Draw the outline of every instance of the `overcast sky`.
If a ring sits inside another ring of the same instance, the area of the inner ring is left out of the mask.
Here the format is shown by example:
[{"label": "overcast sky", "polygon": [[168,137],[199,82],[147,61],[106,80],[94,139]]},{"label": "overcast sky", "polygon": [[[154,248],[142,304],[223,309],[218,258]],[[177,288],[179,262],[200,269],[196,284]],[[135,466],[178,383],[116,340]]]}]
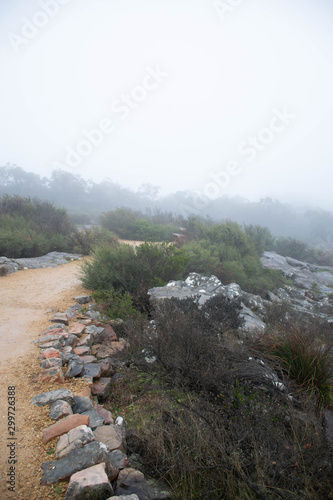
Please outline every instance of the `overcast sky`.
[{"label": "overcast sky", "polygon": [[57,167],[99,181],[106,177],[134,189],[147,182],[161,186],[163,193],[180,190],[194,190],[206,196],[239,195],[254,200],[266,195],[283,200],[296,199],[332,209],[333,105],[333,1],[326,0],[95,0],[0,0],[0,65],[0,124],[1,132],[0,165],[15,163],[26,170],[47,175]]}]

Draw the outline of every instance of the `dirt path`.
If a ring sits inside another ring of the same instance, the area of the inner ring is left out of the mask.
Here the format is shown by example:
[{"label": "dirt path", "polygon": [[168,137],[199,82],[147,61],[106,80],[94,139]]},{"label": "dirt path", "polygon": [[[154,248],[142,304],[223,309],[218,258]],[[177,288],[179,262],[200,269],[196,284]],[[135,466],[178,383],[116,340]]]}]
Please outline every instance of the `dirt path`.
[{"label": "dirt path", "polygon": [[[39,371],[38,350],[32,343],[44,329],[50,325],[49,321],[53,312],[63,311],[75,303],[71,297],[87,292],[81,286],[78,275],[81,263],[77,261],[55,268],[24,270],[0,278],[0,401],[1,405],[0,422],[1,441],[0,458],[1,467],[0,484],[0,500],[38,500],[63,498],[60,487],[40,487],[41,465],[44,461],[49,460],[53,450],[51,445],[43,446],[41,442],[41,432],[44,427],[51,424],[47,409],[32,407],[29,402],[31,397],[37,393],[62,387],[70,388],[72,383],[68,382],[61,386],[42,384],[36,379]],[[8,387],[15,386],[15,441],[8,433],[8,393]],[[10,465],[8,461],[10,453],[10,442],[15,455],[15,492],[8,491],[8,476]],[[80,391],[80,382],[76,382],[76,392]]]}]

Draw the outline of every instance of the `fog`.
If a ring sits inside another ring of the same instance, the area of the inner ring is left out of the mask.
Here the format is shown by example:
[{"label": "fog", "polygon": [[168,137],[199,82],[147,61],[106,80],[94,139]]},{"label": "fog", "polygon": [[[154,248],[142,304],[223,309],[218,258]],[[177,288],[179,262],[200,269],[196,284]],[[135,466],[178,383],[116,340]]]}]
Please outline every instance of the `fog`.
[{"label": "fog", "polygon": [[237,195],[253,201],[268,196],[281,200],[316,205],[333,210],[331,193],[332,171],[333,6],[328,0],[176,0],[103,0],[11,0],[0,4],[1,45],[0,118],[1,135],[0,164],[14,163],[29,171],[48,176],[56,167],[98,182],[107,177],[133,190],[145,183],[161,186],[161,194],[185,190],[196,191],[202,199]]}]

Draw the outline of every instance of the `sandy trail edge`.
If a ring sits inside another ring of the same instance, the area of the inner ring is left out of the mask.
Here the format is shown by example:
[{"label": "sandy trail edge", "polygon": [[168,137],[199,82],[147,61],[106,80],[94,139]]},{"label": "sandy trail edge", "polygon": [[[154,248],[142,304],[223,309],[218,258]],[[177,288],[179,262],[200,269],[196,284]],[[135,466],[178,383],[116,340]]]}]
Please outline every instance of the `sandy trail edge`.
[{"label": "sandy trail edge", "polygon": [[[54,487],[43,487],[39,485],[41,474],[40,464],[52,458],[53,441],[46,446],[41,443],[41,430],[52,423],[48,416],[48,409],[34,407],[29,403],[32,396],[41,392],[65,387],[75,389],[78,393],[82,388],[82,382],[73,383],[69,381],[64,384],[42,384],[36,380],[40,367],[37,359],[39,351],[32,343],[44,329],[51,325],[49,321],[55,311],[63,311],[75,303],[74,296],[86,293],[79,280],[80,260],[54,268],[23,270],[0,278],[0,409],[0,426],[1,435],[0,464],[1,468],[0,483],[0,499],[27,500],[61,499],[64,495],[57,493]],[[7,445],[10,441],[7,426],[7,386],[15,386],[16,405],[15,410],[15,438],[15,451],[17,462],[15,466],[16,483],[15,492],[8,491],[7,486],[9,467],[8,460],[10,449]]]}]

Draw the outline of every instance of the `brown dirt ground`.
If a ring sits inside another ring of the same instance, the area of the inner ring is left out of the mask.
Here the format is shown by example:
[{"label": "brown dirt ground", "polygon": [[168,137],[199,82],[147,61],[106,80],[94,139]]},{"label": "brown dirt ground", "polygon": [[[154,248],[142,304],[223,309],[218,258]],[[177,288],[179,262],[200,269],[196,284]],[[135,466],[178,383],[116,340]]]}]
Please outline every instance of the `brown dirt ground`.
[{"label": "brown dirt ground", "polygon": [[[76,379],[75,383],[68,381],[63,384],[40,383],[37,379],[40,370],[38,360],[39,349],[32,343],[49,324],[53,313],[65,310],[75,303],[73,297],[87,292],[81,285],[79,279],[80,262],[76,261],[54,268],[23,270],[0,278],[0,395],[1,405],[0,420],[1,442],[0,461],[1,469],[0,500],[51,500],[64,498],[65,484],[40,487],[41,463],[54,458],[55,439],[46,445],[41,442],[42,429],[53,423],[48,415],[48,407],[38,408],[30,404],[31,397],[39,393],[60,388],[69,388],[77,395],[87,384]],[[15,493],[8,491],[6,482],[9,466],[7,461],[9,456],[7,418],[7,390],[8,386],[15,386],[16,405],[15,409],[16,419],[15,423],[16,451],[16,482]]]}]

